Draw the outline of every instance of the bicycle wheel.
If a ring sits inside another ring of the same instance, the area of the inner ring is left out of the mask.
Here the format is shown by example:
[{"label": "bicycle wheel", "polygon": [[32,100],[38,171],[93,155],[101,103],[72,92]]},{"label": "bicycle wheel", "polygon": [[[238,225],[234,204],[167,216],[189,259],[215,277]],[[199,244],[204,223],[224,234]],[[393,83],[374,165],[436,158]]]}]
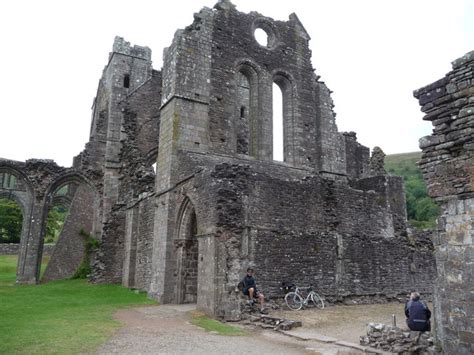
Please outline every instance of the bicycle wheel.
[{"label": "bicycle wheel", "polygon": [[313,292],[311,296],[311,299],[315,306],[321,309],[324,309],[324,302],[321,296],[315,292]]},{"label": "bicycle wheel", "polygon": [[302,308],[303,302],[302,298],[295,292],[288,292],[285,297],[285,301],[288,307],[293,310],[298,310]]}]

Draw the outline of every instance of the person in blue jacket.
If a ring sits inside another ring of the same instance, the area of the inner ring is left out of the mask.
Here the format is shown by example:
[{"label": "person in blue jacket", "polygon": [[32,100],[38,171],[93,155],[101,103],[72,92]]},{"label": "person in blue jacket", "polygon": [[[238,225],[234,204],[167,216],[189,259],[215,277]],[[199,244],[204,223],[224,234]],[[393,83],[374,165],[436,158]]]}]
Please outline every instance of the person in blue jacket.
[{"label": "person in blue jacket", "polygon": [[431,312],[425,302],[420,300],[420,294],[417,292],[413,292],[410,294],[410,298],[407,302],[405,306],[405,314],[407,318],[407,324],[410,330],[415,331],[431,331],[431,326],[430,322]]},{"label": "person in blue jacket", "polygon": [[242,282],[243,286],[242,290],[244,294],[245,295],[249,296],[251,302],[252,301],[253,303],[254,298],[258,298],[260,305],[260,309],[262,313],[265,309],[264,308],[264,294],[257,290],[256,283],[254,276],[254,271],[250,266],[247,270],[247,274],[246,275],[241,282]]}]

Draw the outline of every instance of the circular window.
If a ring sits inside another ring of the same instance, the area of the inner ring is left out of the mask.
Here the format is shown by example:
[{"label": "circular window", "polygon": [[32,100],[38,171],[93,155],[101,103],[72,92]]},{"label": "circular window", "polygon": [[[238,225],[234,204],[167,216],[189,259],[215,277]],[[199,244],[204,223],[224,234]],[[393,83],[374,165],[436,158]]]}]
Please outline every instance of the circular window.
[{"label": "circular window", "polygon": [[270,49],[274,48],[277,44],[278,34],[277,30],[273,23],[269,19],[265,18],[259,18],[254,21],[253,28],[254,30],[253,34],[256,42],[263,47]]},{"label": "circular window", "polygon": [[254,32],[254,36],[256,40],[261,46],[268,47],[268,43],[269,37],[267,33],[261,28],[257,28]]}]

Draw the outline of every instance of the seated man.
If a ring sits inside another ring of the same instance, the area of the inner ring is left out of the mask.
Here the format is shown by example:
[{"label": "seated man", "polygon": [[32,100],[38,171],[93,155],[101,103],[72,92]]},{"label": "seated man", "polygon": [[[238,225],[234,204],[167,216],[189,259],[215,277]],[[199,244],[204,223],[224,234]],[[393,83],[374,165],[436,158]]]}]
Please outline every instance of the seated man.
[{"label": "seated man", "polygon": [[431,331],[430,322],[431,312],[425,302],[420,300],[420,294],[417,292],[411,292],[409,301],[405,304],[405,314],[407,318],[407,324],[410,330],[415,331]]},{"label": "seated man", "polygon": [[253,277],[254,271],[250,266],[247,270],[247,272],[246,276],[242,279],[243,288],[242,290],[244,294],[245,295],[249,296],[251,302],[253,302],[254,297],[259,299],[260,307],[260,311],[263,312],[264,310],[264,297],[263,293],[262,293],[257,290],[255,278]]}]

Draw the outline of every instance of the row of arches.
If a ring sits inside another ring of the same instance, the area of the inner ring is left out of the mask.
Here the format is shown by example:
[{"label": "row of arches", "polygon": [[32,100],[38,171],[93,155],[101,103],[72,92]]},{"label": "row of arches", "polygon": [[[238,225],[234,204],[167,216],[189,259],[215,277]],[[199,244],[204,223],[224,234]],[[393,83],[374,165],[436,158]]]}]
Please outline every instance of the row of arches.
[{"label": "row of arches", "polygon": [[236,153],[247,155],[260,159],[268,159],[293,163],[293,135],[295,99],[296,95],[294,81],[288,73],[281,71],[274,71],[271,75],[262,70],[255,64],[247,60],[237,65],[235,81],[236,85],[236,107],[235,114],[237,118],[237,136]]},{"label": "row of arches", "polygon": [[[11,206],[21,211],[21,228],[19,238],[12,241],[20,245],[19,249],[17,267],[17,283],[38,283],[42,277],[50,280],[72,276],[75,270],[82,260],[82,254],[77,256],[74,261],[74,255],[68,262],[71,268],[64,267],[64,261],[59,260],[63,255],[57,250],[59,245],[63,245],[62,249],[82,247],[82,241],[77,229],[81,228],[90,233],[94,232],[97,220],[94,216],[94,211],[99,201],[94,186],[81,173],[74,171],[69,171],[55,177],[51,183],[40,191],[37,185],[33,185],[27,174],[20,169],[3,165],[0,169],[0,203]],[[51,254],[44,258],[42,254],[46,237],[56,245]],[[0,219],[0,232],[2,239],[5,235],[4,223],[9,212],[7,210]],[[74,240],[61,240],[65,232],[69,235],[65,238]],[[77,215],[73,218],[69,218],[71,210]],[[51,258],[51,262],[46,266],[45,260]],[[78,220],[81,225],[73,221]]]}]

